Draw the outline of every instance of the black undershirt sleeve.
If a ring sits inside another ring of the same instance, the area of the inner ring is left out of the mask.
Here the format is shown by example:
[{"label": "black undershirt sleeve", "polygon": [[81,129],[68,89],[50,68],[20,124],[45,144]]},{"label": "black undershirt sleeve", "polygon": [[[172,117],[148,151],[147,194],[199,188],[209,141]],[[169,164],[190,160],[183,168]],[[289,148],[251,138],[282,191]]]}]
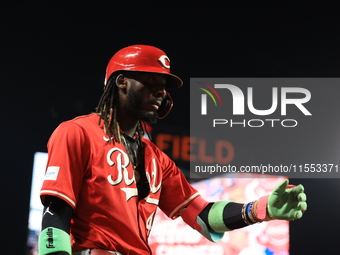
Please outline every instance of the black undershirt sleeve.
[{"label": "black undershirt sleeve", "polygon": [[[73,211],[72,207],[64,201],[63,200],[56,197],[50,196],[46,196],[45,203],[42,220],[42,230],[49,227],[57,228],[64,231],[69,234],[70,234],[70,223]],[[64,252],[53,252],[55,253],[51,253],[51,255],[68,255],[68,253]]]},{"label": "black undershirt sleeve", "polygon": [[[242,208],[243,204],[237,203],[228,203],[225,207],[223,211],[223,218],[225,226],[229,229],[232,230],[245,227],[246,226],[248,226],[244,221],[242,218],[241,213]],[[210,231],[213,231],[210,226],[208,220],[208,215],[213,203],[209,203],[202,211],[199,215],[199,216],[204,222],[207,226]]]},{"label": "black undershirt sleeve", "polygon": [[248,226],[244,221],[241,214],[243,204],[237,203],[228,203],[225,207],[223,213],[224,224],[228,227],[228,229],[232,230],[245,227],[246,226]]}]

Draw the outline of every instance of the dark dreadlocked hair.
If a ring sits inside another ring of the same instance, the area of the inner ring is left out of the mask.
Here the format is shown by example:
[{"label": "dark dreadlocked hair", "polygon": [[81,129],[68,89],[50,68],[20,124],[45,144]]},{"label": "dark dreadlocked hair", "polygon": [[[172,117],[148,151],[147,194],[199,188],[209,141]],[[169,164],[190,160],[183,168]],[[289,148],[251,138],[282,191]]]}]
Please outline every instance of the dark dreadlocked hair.
[{"label": "dark dreadlocked hair", "polygon": [[[119,123],[117,121],[117,115],[118,93],[118,86],[116,86],[116,79],[119,74],[112,74],[108,80],[103,93],[100,99],[97,107],[95,108],[96,112],[100,117],[98,124],[100,124],[102,118],[104,122],[104,129],[106,133],[109,137],[114,139],[116,142],[120,143],[121,139]],[[145,133],[151,139],[150,135],[146,128],[146,124],[139,120],[137,127],[138,138],[141,145],[142,143],[142,139]],[[111,139],[108,140],[111,141]]]}]

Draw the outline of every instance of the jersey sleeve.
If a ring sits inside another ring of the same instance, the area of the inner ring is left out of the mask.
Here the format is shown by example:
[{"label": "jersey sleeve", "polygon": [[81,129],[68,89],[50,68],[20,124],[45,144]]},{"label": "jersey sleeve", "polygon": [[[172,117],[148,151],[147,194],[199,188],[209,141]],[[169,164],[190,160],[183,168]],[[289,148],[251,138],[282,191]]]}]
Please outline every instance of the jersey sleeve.
[{"label": "jersey sleeve", "polygon": [[164,168],[163,173],[162,188],[160,200],[159,207],[168,217],[174,219],[180,216],[179,213],[182,209],[189,205],[199,194],[188,182],[180,169],[176,165],[167,155],[162,152],[161,155],[161,163]]},{"label": "jersey sleeve", "polygon": [[68,121],[60,124],[53,133],[50,138],[47,145],[48,151],[48,160],[44,180],[40,194],[42,202],[44,205],[45,195],[51,195],[60,198],[67,202],[72,208],[76,208],[77,199],[82,183],[90,159],[90,145],[86,131],[81,127],[72,121]]}]

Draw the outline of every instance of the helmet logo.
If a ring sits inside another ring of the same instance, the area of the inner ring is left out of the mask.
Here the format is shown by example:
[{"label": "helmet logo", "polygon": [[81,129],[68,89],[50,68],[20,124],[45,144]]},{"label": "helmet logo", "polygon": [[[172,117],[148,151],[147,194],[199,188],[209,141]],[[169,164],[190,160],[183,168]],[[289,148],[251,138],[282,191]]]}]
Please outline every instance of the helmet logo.
[{"label": "helmet logo", "polygon": [[162,55],[162,57],[161,55],[159,59],[158,59],[163,66],[164,67],[170,69],[170,60],[166,55]]}]

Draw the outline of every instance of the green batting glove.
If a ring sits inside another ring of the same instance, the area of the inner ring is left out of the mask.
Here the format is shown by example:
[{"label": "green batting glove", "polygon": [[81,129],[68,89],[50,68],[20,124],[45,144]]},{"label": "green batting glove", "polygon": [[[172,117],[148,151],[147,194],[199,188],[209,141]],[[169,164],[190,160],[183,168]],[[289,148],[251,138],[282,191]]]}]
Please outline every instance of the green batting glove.
[{"label": "green batting glove", "polygon": [[289,181],[285,180],[276,187],[270,195],[268,199],[267,208],[268,216],[273,219],[278,219],[292,221],[296,219],[300,219],[302,216],[304,211],[307,209],[306,196],[303,185],[299,184],[298,186],[288,185]]}]

